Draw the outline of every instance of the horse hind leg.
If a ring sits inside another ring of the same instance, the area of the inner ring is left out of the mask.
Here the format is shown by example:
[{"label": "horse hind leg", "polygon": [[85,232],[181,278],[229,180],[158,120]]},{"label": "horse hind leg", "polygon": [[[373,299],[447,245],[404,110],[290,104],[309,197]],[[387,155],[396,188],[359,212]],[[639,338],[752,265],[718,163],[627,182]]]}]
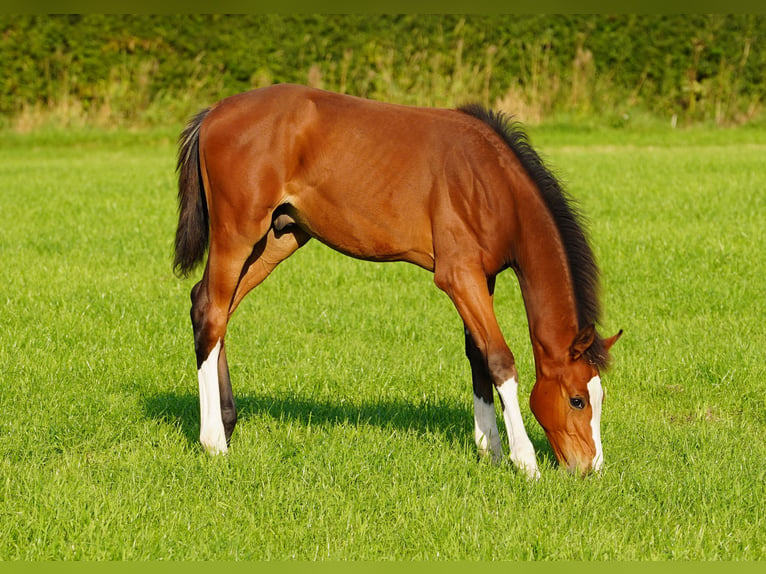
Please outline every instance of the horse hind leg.
[{"label": "horse hind leg", "polygon": [[212,244],[207,266],[202,281],[193,288],[191,317],[193,325],[197,360],[200,400],[200,441],[204,449],[212,454],[226,453],[237,421],[237,415],[226,356],[225,334],[229,319],[246,294],[264,280],[280,262],[287,258],[309,239],[309,235],[299,228],[293,225],[279,233],[272,227],[265,236],[250,250],[241,249],[234,252],[222,252],[216,244]]},{"label": "horse hind leg", "polygon": [[228,448],[237,420],[237,414],[226,356],[226,348],[222,343],[217,363],[220,412],[224,430],[226,443]]},{"label": "horse hind leg", "polygon": [[208,260],[202,280],[191,291],[191,313],[198,373],[200,408],[200,442],[205,450],[212,454],[219,454],[227,452],[229,440],[236,424],[236,412],[229,374],[225,348],[225,336],[230,314],[229,310],[238,282],[243,264],[247,259],[250,249],[242,246],[236,249],[223,249],[214,240],[211,244]]}]

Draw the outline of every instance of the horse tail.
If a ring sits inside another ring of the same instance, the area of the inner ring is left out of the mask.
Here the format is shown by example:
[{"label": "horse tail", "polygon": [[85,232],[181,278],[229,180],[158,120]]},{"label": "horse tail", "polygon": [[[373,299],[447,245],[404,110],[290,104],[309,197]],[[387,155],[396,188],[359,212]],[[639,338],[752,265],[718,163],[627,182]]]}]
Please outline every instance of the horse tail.
[{"label": "horse tail", "polygon": [[201,175],[199,144],[200,127],[211,108],[206,108],[192,118],[178,139],[179,150],[176,169],[179,175],[178,202],[178,224],[175,240],[174,262],[173,267],[176,274],[180,277],[187,277],[196,266],[203,260],[209,241],[209,218],[204,187]]}]

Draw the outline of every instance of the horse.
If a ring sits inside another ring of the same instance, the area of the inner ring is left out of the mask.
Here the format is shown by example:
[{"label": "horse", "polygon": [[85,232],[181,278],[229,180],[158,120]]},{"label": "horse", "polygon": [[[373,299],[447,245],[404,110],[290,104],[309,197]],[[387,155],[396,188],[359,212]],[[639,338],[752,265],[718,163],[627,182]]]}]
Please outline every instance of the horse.
[{"label": "horse", "polygon": [[518,398],[518,376],[514,357],[500,330],[492,305],[497,274],[509,268],[516,273],[524,302],[535,363],[536,380],[528,401],[561,466],[580,476],[600,469],[603,463],[600,427],[604,394],[600,374],[608,365],[610,348],[623,332],[604,340],[596,330],[600,312],[598,267],[587,239],[580,211],[531,145],[521,124],[475,103],[452,109],[417,107],[375,101],[297,85],[277,84],[228,97],[194,115],[178,136],[178,216],[173,265],[178,277],[187,277],[208,255],[203,275],[191,290],[191,313],[200,397],[200,444],[211,454],[227,453],[237,417],[226,356],[225,336],[229,320],[242,300],[282,262],[312,238],[350,257],[371,261],[405,261],[431,271],[435,285],[450,297],[464,325],[465,351],[472,374],[475,441],[479,457],[499,462],[505,459],[495,415],[494,392],[498,394],[507,431],[511,460],[519,471],[532,478],[540,476],[534,448],[525,429]]}]

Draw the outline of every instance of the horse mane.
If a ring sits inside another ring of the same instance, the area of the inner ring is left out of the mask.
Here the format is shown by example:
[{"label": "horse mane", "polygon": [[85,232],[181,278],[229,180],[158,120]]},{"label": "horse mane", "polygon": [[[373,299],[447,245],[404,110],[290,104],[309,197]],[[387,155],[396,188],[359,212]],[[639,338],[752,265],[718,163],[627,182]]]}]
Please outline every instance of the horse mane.
[{"label": "horse mane", "polygon": [[[478,104],[468,104],[457,108],[462,112],[481,120],[495,131],[512,151],[535,184],[559,232],[565,251],[573,286],[579,329],[599,323],[601,311],[599,295],[599,271],[594,254],[587,239],[583,215],[575,202],[565,191],[559,182],[530,144],[526,133],[520,123],[502,113],[489,110]],[[596,368],[605,369],[610,358],[601,338],[598,334],[585,356]]]}]

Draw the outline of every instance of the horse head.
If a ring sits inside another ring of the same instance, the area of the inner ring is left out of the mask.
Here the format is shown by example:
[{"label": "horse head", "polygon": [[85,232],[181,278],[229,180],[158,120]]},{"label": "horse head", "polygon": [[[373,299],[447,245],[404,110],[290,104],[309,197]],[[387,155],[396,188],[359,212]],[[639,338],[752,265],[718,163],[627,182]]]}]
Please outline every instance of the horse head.
[{"label": "horse head", "polygon": [[[564,359],[555,363],[548,363],[539,370],[537,380],[530,396],[530,407],[536,419],[543,428],[560,464],[572,473],[584,475],[591,471],[598,472],[603,464],[600,426],[602,407],[605,394],[601,382],[599,368],[588,358],[586,351],[595,343],[597,335],[594,327],[590,326],[581,330],[570,345],[568,353]],[[606,352],[623,334],[620,330],[616,335],[601,342]]]}]

